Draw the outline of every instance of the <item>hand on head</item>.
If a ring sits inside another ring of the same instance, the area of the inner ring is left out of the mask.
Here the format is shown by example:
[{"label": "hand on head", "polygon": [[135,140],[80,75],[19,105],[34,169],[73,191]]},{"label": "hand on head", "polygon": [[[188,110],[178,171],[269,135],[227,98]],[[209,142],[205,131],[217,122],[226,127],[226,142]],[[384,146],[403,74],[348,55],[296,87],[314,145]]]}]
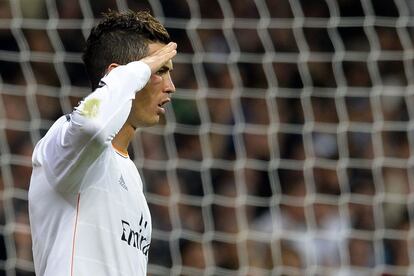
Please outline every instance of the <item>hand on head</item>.
[{"label": "hand on head", "polygon": [[158,71],[164,64],[174,57],[177,53],[176,48],[177,48],[177,44],[173,42],[170,42],[170,43],[161,48],[150,55],[143,58],[141,61],[147,64],[150,68],[152,73],[154,73]]}]

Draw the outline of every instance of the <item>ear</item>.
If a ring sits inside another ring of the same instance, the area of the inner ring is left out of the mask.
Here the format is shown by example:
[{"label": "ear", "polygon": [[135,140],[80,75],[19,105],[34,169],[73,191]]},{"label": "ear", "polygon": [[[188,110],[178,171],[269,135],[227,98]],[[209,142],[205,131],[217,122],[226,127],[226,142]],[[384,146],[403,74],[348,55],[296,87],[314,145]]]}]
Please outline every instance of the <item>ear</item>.
[{"label": "ear", "polygon": [[105,75],[109,73],[110,71],[119,66],[119,64],[115,63],[111,63],[106,69]]}]

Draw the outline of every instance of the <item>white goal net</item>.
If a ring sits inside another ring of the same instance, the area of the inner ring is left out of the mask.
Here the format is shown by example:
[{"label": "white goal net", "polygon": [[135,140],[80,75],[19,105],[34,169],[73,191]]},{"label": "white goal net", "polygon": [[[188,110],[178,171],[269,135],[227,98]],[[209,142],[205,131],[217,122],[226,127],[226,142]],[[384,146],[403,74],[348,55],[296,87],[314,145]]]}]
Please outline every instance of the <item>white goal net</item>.
[{"label": "white goal net", "polygon": [[173,78],[177,89],[162,125],[139,131],[129,151],[143,177],[153,222],[153,232],[148,271],[152,275],[414,275],[414,159],[410,156],[414,143],[414,89],[413,76],[414,2],[409,0],[76,0],[0,0],[0,276],[34,275],[28,214],[27,193],[31,170],[31,153],[35,144],[59,116],[70,112],[75,104],[90,91],[81,60],[81,54],[85,39],[103,11],[148,9],[166,26],[180,50],[174,62]]}]

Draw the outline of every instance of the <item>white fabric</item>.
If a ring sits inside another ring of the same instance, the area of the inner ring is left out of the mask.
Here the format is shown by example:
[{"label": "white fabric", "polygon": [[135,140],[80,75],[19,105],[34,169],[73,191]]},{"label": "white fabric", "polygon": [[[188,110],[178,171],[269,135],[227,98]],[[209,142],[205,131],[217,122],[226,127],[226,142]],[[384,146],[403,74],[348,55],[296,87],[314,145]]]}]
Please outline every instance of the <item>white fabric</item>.
[{"label": "white fabric", "polygon": [[33,243],[33,252],[36,275],[42,276],[141,275],[146,275],[148,252],[151,236],[151,219],[147,203],[143,193],[142,181],[134,164],[129,158],[117,152],[111,145],[111,141],[118,132],[128,117],[135,94],[145,86],[151,74],[150,68],[144,63],[137,61],[114,69],[102,79],[102,86],[86,97],[69,117],[64,116],[57,120],[45,136],[36,146],[32,157],[33,169],[29,192],[29,212]]}]

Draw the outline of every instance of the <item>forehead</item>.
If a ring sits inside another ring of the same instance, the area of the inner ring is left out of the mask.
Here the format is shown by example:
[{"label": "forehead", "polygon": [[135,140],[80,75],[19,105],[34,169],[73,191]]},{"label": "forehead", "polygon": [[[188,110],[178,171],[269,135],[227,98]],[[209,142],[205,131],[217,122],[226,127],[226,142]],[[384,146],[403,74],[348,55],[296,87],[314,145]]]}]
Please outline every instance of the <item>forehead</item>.
[{"label": "forehead", "polygon": [[164,46],[165,46],[165,44],[157,42],[152,42],[148,44],[148,54],[150,55],[156,51],[160,49]]},{"label": "forehead", "polygon": [[[150,55],[157,51],[166,45],[166,44],[161,43],[157,42],[153,42],[155,43],[149,43],[148,46],[148,55]],[[170,60],[168,60],[164,66],[166,66],[170,69],[174,68],[173,67],[171,58]]]}]

